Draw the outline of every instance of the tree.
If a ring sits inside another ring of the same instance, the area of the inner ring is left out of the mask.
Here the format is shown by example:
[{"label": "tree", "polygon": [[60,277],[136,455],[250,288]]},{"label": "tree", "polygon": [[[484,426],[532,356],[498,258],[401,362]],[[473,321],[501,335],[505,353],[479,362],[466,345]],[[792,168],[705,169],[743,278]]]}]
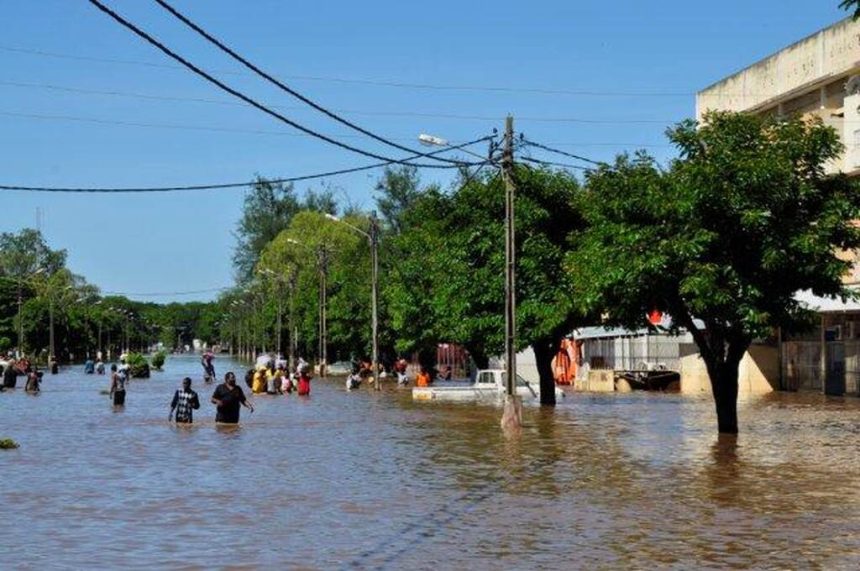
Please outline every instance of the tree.
[{"label": "tree", "polygon": [[[402,340],[425,349],[430,342],[449,341],[465,345],[479,365],[485,365],[488,357],[501,354],[504,349],[504,228],[505,194],[502,181],[496,174],[469,181],[449,196],[436,192],[426,193],[407,209],[403,225],[406,229],[394,242],[400,261],[387,292],[394,315],[394,325]],[[582,223],[575,198],[579,188],[578,181],[565,172],[533,169],[518,165],[515,172],[517,187],[517,312],[518,350],[530,346],[534,349],[540,377],[542,404],[555,405],[554,380],[550,366],[560,338],[570,333],[582,318],[568,294],[564,261],[568,235]]]},{"label": "tree", "polygon": [[416,167],[403,166],[399,167],[386,167],[381,178],[376,183],[375,190],[382,194],[376,200],[380,215],[384,223],[395,233],[401,231],[404,211],[422,194],[419,187],[420,181]]},{"label": "tree", "polygon": [[860,16],[860,0],[843,0],[839,5],[839,7],[847,11],[853,11],[853,18],[856,19]]},{"label": "tree", "polygon": [[38,230],[30,229],[23,229],[18,234],[3,232],[0,236],[0,275],[16,278],[29,278],[40,270],[50,275],[65,267],[66,255],[66,250],[51,250]]},{"label": "tree", "polygon": [[[278,305],[272,295],[282,295],[288,291],[284,282],[292,272],[296,270],[296,287],[293,293],[296,323],[306,356],[317,351],[307,340],[318,340],[320,267],[319,250],[325,249],[327,272],[327,320],[329,355],[365,355],[370,345],[370,261],[367,241],[344,224],[328,220],[319,212],[303,210],[294,217],[289,227],[266,247],[260,259],[258,268],[272,273],[259,275],[272,310]],[[352,217],[343,220],[359,228],[366,227],[368,219],[361,217]],[[268,326],[270,327],[278,311],[270,311]],[[282,305],[286,316],[289,308]]]},{"label": "tree", "polygon": [[840,156],[842,149],[837,133],[817,120],[779,120],[737,113],[710,113],[703,122],[685,121],[669,131],[667,136],[680,149],[680,158],[662,171],[648,155],[620,156],[613,167],[602,167],[588,176],[583,201],[588,227],[574,238],[575,249],[569,257],[572,293],[584,309],[607,314],[607,322],[637,328],[644,326],[646,313],[655,308],[669,313],[677,324],[690,331],[706,365],[715,400],[719,433],[737,433],[738,365],[753,339],[766,336],[777,326],[791,331],[808,323],[809,313],[794,300],[796,291],[810,289],[817,295],[848,296],[841,280],[852,263],[838,253],[860,247],[860,231],[853,222],[860,213],[860,196],[854,183],[841,174],[827,176],[824,165]]},{"label": "tree", "polygon": [[240,282],[253,278],[253,271],[264,247],[289,225],[290,220],[300,209],[300,202],[296,196],[292,185],[272,183],[259,176],[250,192],[245,196],[243,214],[237,226],[237,244],[233,259]]},{"label": "tree", "polygon": [[51,250],[38,230],[24,229],[17,234],[3,232],[0,236],[0,278],[6,286],[0,291],[4,294],[0,302],[0,339],[5,338],[10,345],[14,338],[17,342],[18,334],[16,330],[20,304],[33,294],[32,280],[37,274],[48,275],[55,273],[65,266],[66,250]]}]

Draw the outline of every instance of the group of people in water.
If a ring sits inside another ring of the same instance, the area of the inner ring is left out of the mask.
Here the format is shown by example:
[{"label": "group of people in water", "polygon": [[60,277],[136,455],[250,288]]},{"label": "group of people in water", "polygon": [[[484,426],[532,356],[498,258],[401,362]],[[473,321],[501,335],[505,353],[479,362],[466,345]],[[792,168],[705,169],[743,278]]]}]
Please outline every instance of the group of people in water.
[{"label": "group of people in water", "polygon": [[[287,374],[286,364],[269,359],[263,362],[257,367],[248,371],[246,375],[246,383],[253,394],[288,394],[295,391],[300,396],[310,396],[310,377],[308,364],[301,359],[294,374]],[[223,383],[216,386],[210,400],[216,407],[216,424],[238,424],[242,405],[253,412],[254,408],[237,382],[235,373],[231,371],[225,374]],[[192,379],[186,376],[182,382],[182,387],[174,392],[170,405],[169,420],[181,424],[189,424],[193,422],[193,411],[200,408],[200,399],[196,391],[192,390]],[[109,395],[115,407],[125,406],[126,387],[129,379],[129,367],[122,359],[120,365],[111,364],[111,381]],[[205,383],[212,383],[215,379],[214,354],[207,352],[201,358]]]},{"label": "group of people in water", "polygon": [[310,365],[300,358],[294,372],[288,372],[287,362],[281,360],[271,359],[258,361],[258,366],[247,371],[245,377],[245,382],[253,394],[267,394],[271,395],[290,394],[295,391],[300,396],[308,396],[310,392],[310,385],[311,377],[309,373]]},{"label": "group of people in water", "polygon": [[[286,361],[272,356],[261,356],[253,369],[249,369],[245,375],[245,383],[253,395],[288,395],[294,392],[301,396],[309,396],[311,383],[310,366],[301,356],[291,372]],[[225,374],[223,383],[216,386],[210,400],[216,407],[216,423],[235,424],[239,422],[240,410],[243,405],[253,413],[254,408],[237,382],[236,376],[232,371]],[[16,359],[10,354],[1,377],[0,391],[16,387],[18,375],[26,375],[25,391],[32,393],[39,393],[43,373],[25,358]],[[192,388],[192,378],[184,377],[181,388],[175,391],[170,406],[169,420],[182,424],[193,423],[193,411],[201,408],[199,396]],[[121,358],[119,364],[110,364],[110,387],[108,393],[114,407],[125,407],[127,386],[131,376],[131,369],[125,359]],[[354,364],[352,372],[346,379],[346,390],[358,389],[363,382],[373,383],[378,382],[370,363],[362,361]],[[206,351],[201,358],[204,382],[208,384],[217,380],[212,351]],[[393,366],[399,385],[406,386],[409,380],[406,374],[408,365],[406,360],[400,359]],[[416,387],[430,386],[434,379],[429,368],[421,367],[415,379]],[[88,359],[84,366],[85,374],[105,374],[105,365],[100,358],[95,361]],[[438,372],[438,379],[451,379],[451,366]]]},{"label": "group of people in water", "polygon": [[17,359],[10,353],[5,365],[2,369],[2,383],[0,383],[0,391],[16,388],[19,376],[25,376],[25,391],[29,393],[38,393],[41,389],[41,384],[43,377],[43,371],[40,370],[25,358]]}]

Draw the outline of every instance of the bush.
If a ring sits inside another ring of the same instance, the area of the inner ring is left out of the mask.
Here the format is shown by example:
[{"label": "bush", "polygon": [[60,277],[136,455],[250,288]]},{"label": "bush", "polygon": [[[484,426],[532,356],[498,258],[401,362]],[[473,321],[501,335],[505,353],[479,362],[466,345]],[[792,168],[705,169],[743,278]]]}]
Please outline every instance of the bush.
[{"label": "bush", "polygon": [[131,353],[127,356],[126,361],[130,368],[129,374],[133,378],[150,378],[150,366],[145,357],[139,353]]},{"label": "bush", "polygon": [[158,351],[154,353],[151,359],[151,363],[152,367],[156,370],[162,370],[164,364],[166,360],[166,353],[163,351]]}]

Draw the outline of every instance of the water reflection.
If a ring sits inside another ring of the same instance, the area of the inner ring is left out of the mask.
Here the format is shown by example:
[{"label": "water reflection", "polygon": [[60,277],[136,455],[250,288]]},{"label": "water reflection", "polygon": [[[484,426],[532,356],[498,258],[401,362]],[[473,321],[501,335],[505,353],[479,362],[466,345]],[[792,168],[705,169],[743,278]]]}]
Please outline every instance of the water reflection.
[{"label": "water reflection", "polygon": [[40,399],[28,399],[21,389],[0,394],[0,436],[15,438],[23,447],[0,454],[5,486],[0,498],[6,533],[0,566],[91,568],[141,567],[414,568],[800,568],[855,569],[860,562],[860,465],[856,445],[860,429],[860,400],[785,393],[744,400],[740,407],[742,433],[739,437],[717,438],[711,400],[670,395],[573,395],[554,410],[526,406],[521,434],[508,439],[499,428],[500,409],[465,405],[412,402],[409,391],[387,386],[384,391],[344,391],[341,380],[315,380],[313,398],[256,397],[254,414],[244,410],[239,428],[216,426],[209,398],[215,386],[195,381],[202,405],[190,427],[167,423],[170,400],[184,375],[199,376],[197,360],[172,358],[151,380],[130,382],[125,410],[114,411],[103,394],[107,379],[66,371],[46,379]]}]

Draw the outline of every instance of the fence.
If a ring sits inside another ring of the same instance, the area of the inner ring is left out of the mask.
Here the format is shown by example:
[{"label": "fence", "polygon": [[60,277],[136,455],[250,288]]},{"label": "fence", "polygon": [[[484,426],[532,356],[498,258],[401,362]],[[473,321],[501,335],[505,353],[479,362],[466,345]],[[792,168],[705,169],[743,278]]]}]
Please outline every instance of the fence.
[{"label": "fence", "polygon": [[664,335],[643,335],[585,339],[583,343],[583,358],[589,365],[591,369],[609,369],[621,371],[680,370],[681,345],[691,342],[689,334],[676,336]]}]

